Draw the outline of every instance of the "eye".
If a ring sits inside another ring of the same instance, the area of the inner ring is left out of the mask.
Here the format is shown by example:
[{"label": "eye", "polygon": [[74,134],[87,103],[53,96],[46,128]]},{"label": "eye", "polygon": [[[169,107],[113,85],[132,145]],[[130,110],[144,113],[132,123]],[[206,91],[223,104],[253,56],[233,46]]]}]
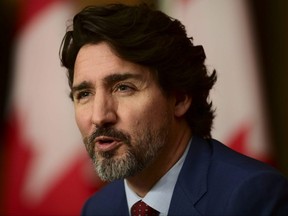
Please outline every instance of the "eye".
[{"label": "eye", "polygon": [[126,93],[131,93],[136,90],[135,87],[130,84],[125,84],[121,83],[121,84],[116,85],[114,89],[115,92],[125,93],[128,92]]},{"label": "eye", "polygon": [[80,101],[86,98],[92,94],[88,91],[79,91],[81,92],[77,92],[74,96],[74,100],[75,99],[78,101]]},{"label": "eye", "polygon": [[126,85],[120,85],[117,87],[117,91],[124,91],[131,90],[131,87]]}]

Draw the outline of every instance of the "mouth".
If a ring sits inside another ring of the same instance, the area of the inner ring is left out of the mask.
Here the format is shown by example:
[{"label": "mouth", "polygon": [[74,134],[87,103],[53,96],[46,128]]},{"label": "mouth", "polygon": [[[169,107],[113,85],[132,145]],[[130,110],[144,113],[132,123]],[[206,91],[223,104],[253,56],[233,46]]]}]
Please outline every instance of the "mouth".
[{"label": "mouth", "polygon": [[105,152],[109,151],[114,150],[119,147],[122,143],[123,142],[119,139],[118,139],[111,137],[104,136],[100,136],[95,139],[95,148],[100,151]]}]

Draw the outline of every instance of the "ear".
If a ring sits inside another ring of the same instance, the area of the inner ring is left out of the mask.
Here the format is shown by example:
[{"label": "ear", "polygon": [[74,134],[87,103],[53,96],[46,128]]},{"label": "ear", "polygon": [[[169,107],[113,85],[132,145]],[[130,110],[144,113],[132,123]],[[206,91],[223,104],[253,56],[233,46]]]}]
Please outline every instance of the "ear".
[{"label": "ear", "polygon": [[187,111],[189,108],[192,102],[192,97],[184,93],[176,93],[175,96],[176,101],[175,102],[174,113],[176,117],[180,117],[184,116]]}]

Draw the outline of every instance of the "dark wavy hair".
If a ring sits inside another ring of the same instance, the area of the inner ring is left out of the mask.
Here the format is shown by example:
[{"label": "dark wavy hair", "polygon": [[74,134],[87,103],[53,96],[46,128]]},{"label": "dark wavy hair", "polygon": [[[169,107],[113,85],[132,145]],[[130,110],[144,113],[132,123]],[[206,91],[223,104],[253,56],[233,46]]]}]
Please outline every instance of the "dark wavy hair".
[{"label": "dark wavy hair", "polygon": [[179,92],[187,94],[192,97],[192,103],[185,116],[192,130],[193,134],[202,137],[207,138],[211,138],[211,130],[214,117],[214,111],[212,107],[212,102],[208,101],[209,92],[216,81],[216,73],[215,69],[210,75],[204,63],[206,57],[202,46],[194,46],[191,37],[187,37],[185,28],[179,21],[168,16],[160,11],[154,10],[145,4],[130,6],[119,4],[112,4],[104,6],[90,6],[85,8],[73,17],[73,26],[68,27],[60,48],[60,56],[62,63],[68,70],[67,74],[70,88],[72,87],[73,81],[75,59],[81,47],[87,44],[97,44],[101,42],[107,42],[119,57],[126,60],[143,66],[148,67],[154,71],[162,90],[167,94],[174,92]]}]

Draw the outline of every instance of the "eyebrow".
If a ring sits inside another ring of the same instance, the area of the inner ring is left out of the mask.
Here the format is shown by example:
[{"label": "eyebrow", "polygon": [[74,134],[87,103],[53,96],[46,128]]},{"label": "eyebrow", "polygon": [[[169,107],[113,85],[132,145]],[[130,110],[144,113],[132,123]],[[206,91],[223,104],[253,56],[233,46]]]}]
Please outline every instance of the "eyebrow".
[{"label": "eyebrow", "polygon": [[129,79],[140,79],[141,75],[140,74],[124,73],[122,74],[112,74],[104,78],[104,80],[105,84],[109,86],[109,85],[113,85],[115,83]]}]

